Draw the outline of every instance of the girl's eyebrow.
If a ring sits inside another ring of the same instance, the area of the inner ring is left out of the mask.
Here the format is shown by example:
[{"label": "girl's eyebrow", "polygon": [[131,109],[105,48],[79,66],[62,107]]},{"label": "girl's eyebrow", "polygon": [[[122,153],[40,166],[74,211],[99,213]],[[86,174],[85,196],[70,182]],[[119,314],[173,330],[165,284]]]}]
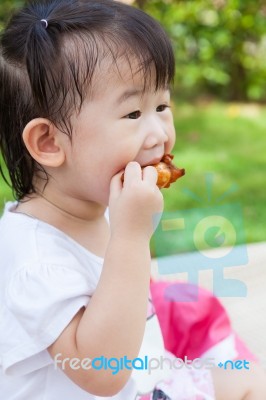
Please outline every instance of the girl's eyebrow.
[{"label": "girl's eyebrow", "polygon": [[[124,102],[128,100],[129,98],[134,97],[141,97],[143,94],[144,90],[142,89],[137,89],[133,88],[135,89],[130,89],[123,92],[121,96],[120,95],[116,101],[117,104],[119,105]],[[170,86],[168,85],[167,84],[163,90],[166,91],[170,91]]]},{"label": "girl's eyebrow", "polygon": [[134,89],[130,89],[125,91],[124,91],[121,96],[120,95],[116,101],[116,102],[118,105],[124,102],[130,98],[133,97],[140,97],[143,92],[143,88],[142,90]]}]

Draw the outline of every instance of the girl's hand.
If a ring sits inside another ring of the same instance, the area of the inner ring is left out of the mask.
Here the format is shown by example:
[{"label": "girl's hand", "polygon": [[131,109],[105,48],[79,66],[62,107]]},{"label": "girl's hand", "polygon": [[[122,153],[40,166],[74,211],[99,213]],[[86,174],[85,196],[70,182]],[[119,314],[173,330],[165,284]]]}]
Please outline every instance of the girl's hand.
[{"label": "girl's hand", "polygon": [[124,183],[121,182],[121,173],[116,174],[112,179],[110,187],[109,207],[110,217],[111,231],[113,235],[130,235],[130,237],[135,235],[142,236],[149,240],[151,236],[156,228],[160,214],[163,210],[163,196],[156,184],[158,175],[156,170],[153,166],[148,166],[141,170],[141,166],[136,162],[130,162],[126,167],[124,174]]}]

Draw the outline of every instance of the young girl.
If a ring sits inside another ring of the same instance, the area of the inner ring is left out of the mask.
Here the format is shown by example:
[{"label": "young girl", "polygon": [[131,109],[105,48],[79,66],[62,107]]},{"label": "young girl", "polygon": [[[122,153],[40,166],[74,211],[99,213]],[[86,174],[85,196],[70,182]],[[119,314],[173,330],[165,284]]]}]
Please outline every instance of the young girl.
[{"label": "young girl", "polygon": [[[32,3],[13,16],[1,39],[0,70],[0,146],[18,202],[7,203],[0,224],[0,379],[1,397],[5,400],[79,400],[103,397],[119,400],[150,399],[189,400],[261,400],[266,398],[263,372],[253,364],[247,370],[225,371],[218,368],[193,368],[174,364],[176,354],[166,352],[157,316],[149,298],[150,276],[150,262],[149,241],[154,229],[153,216],[163,210],[163,196],[156,185],[157,171],[150,165],[159,161],[165,153],[170,153],[176,140],[170,104],[169,86],[175,71],[173,54],[169,40],[158,23],[144,13],[130,6],[109,0],[45,0]],[[162,298],[154,285],[152,290],[159,311]],[[236,357],[228,346],[227,357]],[[159,359],[163,361],[160,368],[154,368]],[[182,327],[182,313],[180,319],[174,322]],[[120,179],[124,171],[124,184]]]}]

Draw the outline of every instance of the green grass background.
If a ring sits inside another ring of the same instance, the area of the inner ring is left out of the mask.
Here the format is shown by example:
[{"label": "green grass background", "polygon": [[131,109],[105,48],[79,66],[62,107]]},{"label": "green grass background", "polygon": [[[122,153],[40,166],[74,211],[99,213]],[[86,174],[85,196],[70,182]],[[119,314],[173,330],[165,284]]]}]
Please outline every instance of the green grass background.
[{"label": "green grass background", "polygon": [[[175,119],[177,137],[174,151],[176,164],[186,168],[186,175],[169,190],[164,190],[165,204],[165,210],[170,212],[183,210],[186,215],[192,214],[208,212],[212,207],[223,206],[238,203],[242,213],[243,240],[245,243],[257,242],[266,240],[265,224],[266,218],[266,108],[255,104],[230,104],[201,102],[195,105],[181,104],[174,102],[172,106]],[[177,237],[176,232],[171,235],[173,243]],[[189,250],[188,244],[180,249]],[[225,195],[229,191],[233,190],[231,194]],[[181,239],[186,243],[186,238]],[[171,241],[170,236],[166,240]],[[228,242],[234,242],[233,238]]]},{"label": "green grass background", "polygon": [[[187,104],[181,104],[176,101],[172,104],[175,121],[177,138],[174,150],[176,165],[186,168],[186,175],[168,190],[163,190],[165,201],[165,212],[182,211],[187,215],[194,215],[198,212],[208,212],[212,207],[228,205],[238,203],[241,208],[243,215],[242,220],[244,232],[245,242],[249,243],[262,241],[266,240],[265,226],[266,216],[266,108],[255,104],[224,104],[215,102],[207,103],[202,102],[193,105]],[[12,199],[11,189],[0,179],[0,213],[6,200]],[[165,239],[168,243],[172,241],[175,248],[177,235],[175,231]],[[180,233],[184,245],[180,247],[185,251],[190,249],[185,236]],[[232,190],[232,193],[225,196],[225,192]],[[153,251],[154,253],[154,245],[152,241]]]}]

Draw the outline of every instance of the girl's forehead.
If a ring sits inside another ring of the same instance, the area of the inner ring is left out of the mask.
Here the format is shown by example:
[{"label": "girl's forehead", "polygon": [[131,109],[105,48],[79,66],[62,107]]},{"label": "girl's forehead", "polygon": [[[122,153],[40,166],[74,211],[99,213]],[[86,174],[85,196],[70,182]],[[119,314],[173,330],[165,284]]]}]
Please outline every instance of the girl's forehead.
[{"label": "girl's forehead", "polygon": [[94,94],[102,92],[115,87],[136,87],[140,91],[146,92],[145,91],[156,87],[156,74],[154,65],[151,63],[148,69],[143,67],[140,61],[135,58],[128,58],[122,57],[116,60],[103,60],[97,67],[97,71],[95,71],[94,82],[95,80],[94,89]]}]

